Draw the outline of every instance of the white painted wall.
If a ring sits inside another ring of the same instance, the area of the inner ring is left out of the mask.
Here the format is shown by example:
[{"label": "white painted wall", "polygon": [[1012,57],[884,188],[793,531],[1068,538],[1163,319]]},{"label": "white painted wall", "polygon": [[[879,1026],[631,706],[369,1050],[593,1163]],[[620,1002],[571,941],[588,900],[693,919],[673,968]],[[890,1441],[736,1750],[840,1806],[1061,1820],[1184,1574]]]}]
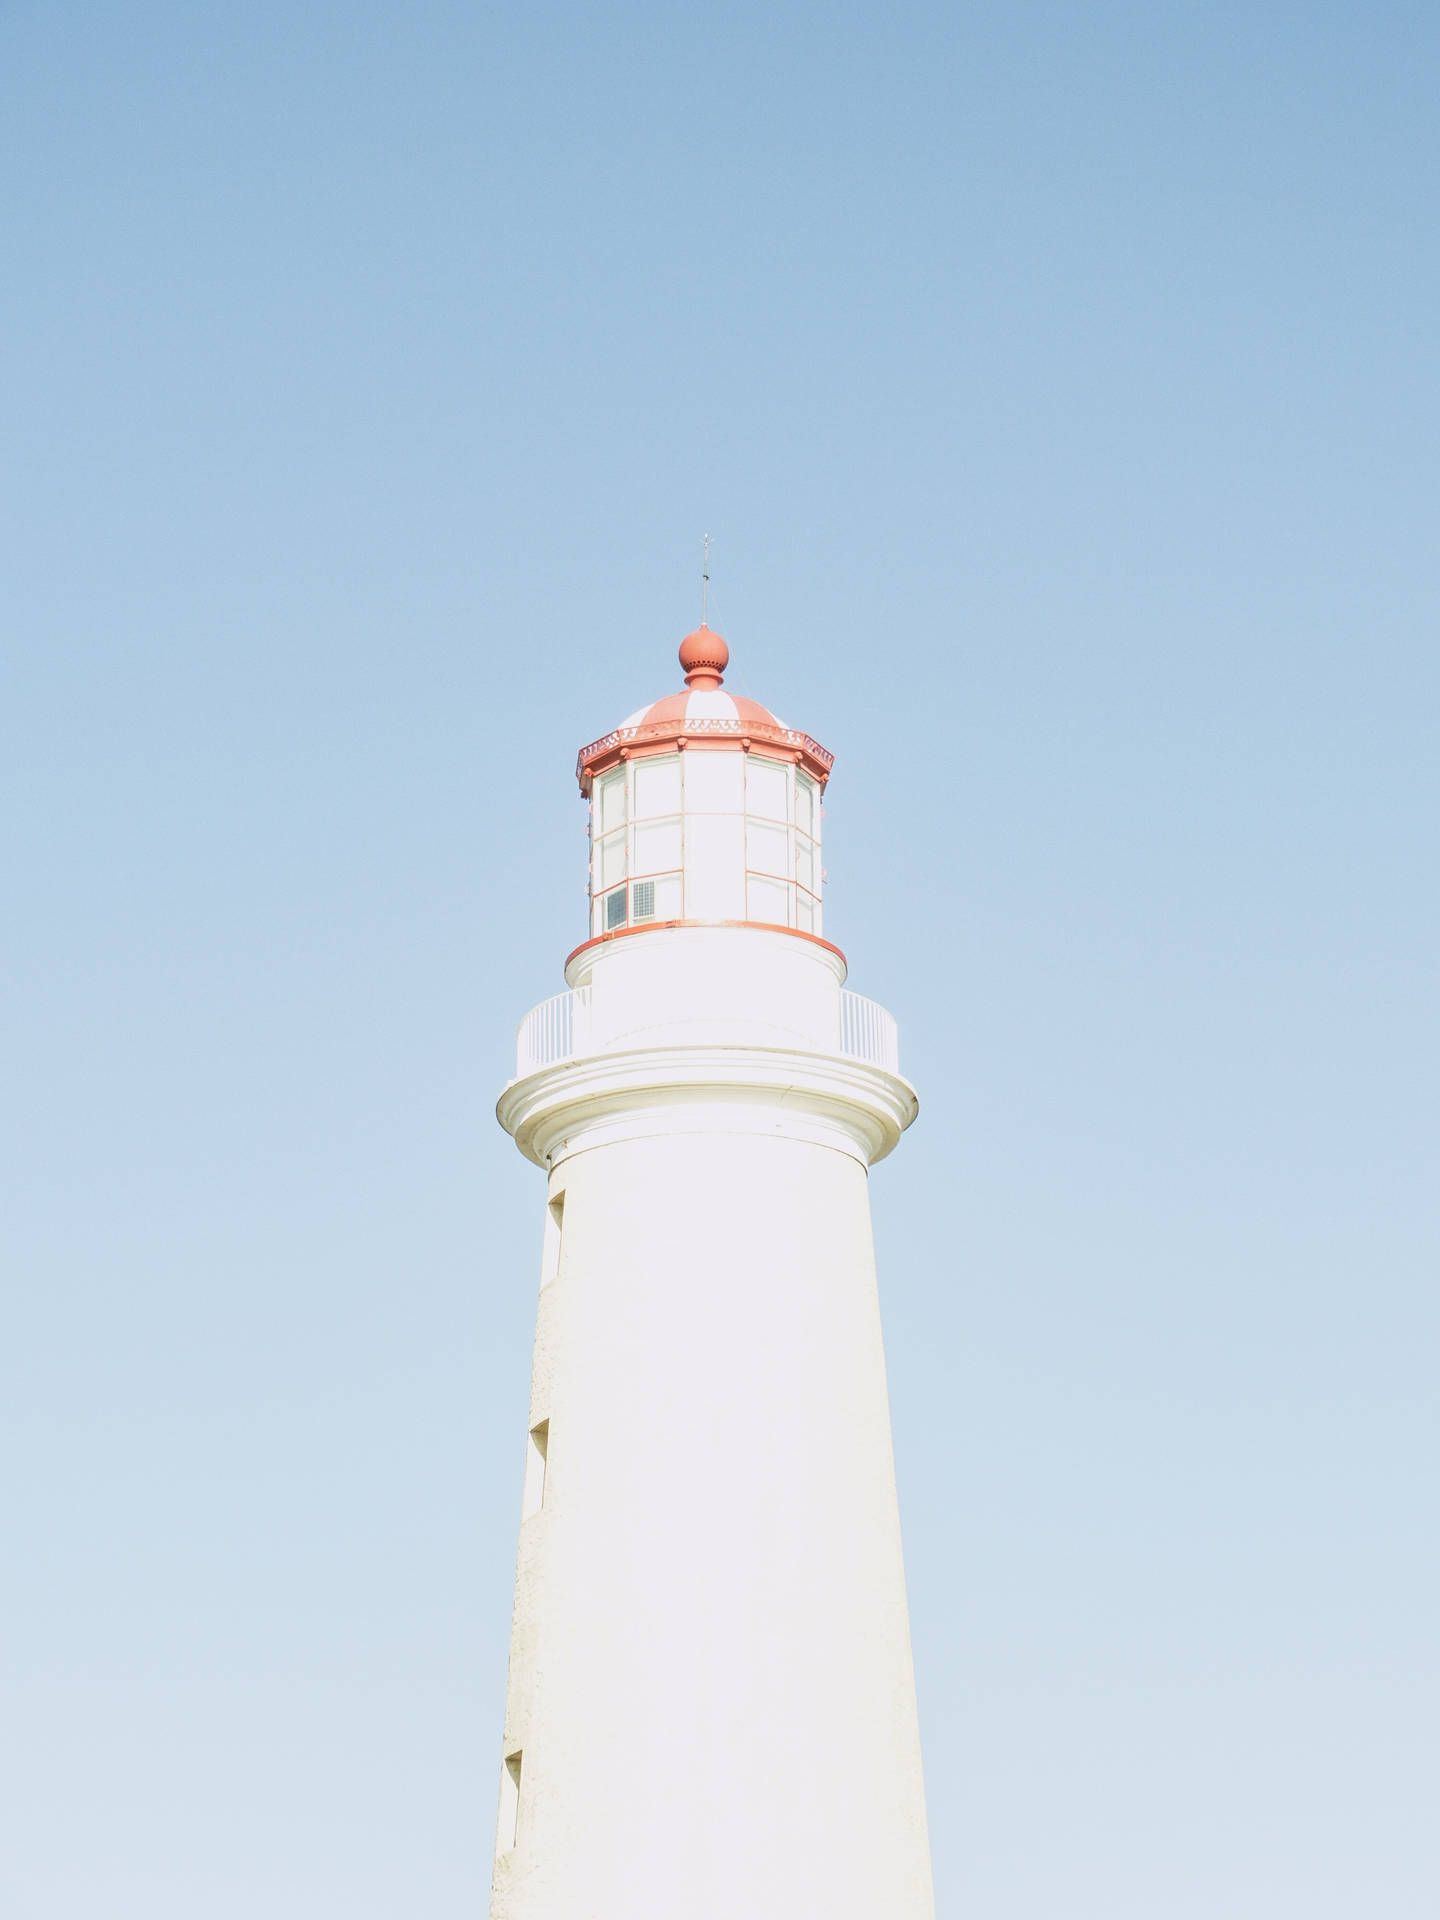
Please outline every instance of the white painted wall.
[{"label": "white painted wall", "polygon": [[681,927],[649,931],[580,950],[566,972],[570,986],[589,989],[587,1044],[598,1050],[619,1046],[768,1045],[837,1050],[845,963],[837,950],[786,932],[730,927]]},{"label": "white painted wall", "polygon": [[[499,1804],[492,1920],[931,1920],[933,1903],[868,1195],[868,1162],[890,1147],[915,1111],[910,1088],[879,1069],[822,1052],[844,964],[811,941],[742,929],[679,929],[637,935],[594,950],[582,969],[609,1034],[605,1049],[513,1082],[499,1110],[527,1154],[551,1166],[529,1429],[515,1444],[528,1457],[503,1751],[495,1758]],[[784,1031],[757,1045],[752,1022]]]}]

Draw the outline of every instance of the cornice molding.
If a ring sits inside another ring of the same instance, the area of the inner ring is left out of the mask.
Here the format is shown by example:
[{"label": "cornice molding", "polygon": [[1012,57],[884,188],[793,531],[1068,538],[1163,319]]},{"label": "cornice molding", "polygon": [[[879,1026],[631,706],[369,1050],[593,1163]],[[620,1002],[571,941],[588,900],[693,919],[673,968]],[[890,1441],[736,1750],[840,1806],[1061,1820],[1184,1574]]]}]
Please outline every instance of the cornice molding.
[{"label": "cornice molding", "polygon": [[789,1049],[730,1046],[686,1046],[602,1052],[562,1061],[509,1084],[497,1104],[497,1117],[528,1159],[541,1167],[554,1167],[573,1154],[614,1141],[683,1133],[748,1133],[803,1140],[846,1153],[868,1167],[890,1153],[919,1110],[915,1089],[901,1077],[851,1057]]}]

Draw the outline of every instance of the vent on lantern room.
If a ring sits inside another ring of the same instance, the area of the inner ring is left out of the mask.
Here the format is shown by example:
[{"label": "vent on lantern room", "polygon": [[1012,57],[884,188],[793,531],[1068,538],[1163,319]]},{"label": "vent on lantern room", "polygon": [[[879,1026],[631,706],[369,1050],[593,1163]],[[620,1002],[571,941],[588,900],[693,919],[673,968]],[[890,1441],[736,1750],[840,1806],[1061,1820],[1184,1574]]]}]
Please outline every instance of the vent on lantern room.
[{"label": "vent on lantern room", "polygon": [[605,911],[606,930],[609,931],[624,925],[626,918],[626,901],[625,890],[623,887],[607,896]]},{"label": "vent on lantern room", "polygon": [[651,880],[635,882],[632,891],[632,918],[636,921],[655,917],[655,882]]}]

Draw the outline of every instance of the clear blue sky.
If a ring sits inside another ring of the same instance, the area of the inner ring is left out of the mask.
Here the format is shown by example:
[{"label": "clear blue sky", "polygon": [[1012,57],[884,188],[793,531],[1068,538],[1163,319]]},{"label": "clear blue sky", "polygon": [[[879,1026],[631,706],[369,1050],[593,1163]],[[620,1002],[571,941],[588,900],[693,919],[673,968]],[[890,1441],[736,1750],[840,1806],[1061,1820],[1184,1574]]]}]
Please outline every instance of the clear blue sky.
[{"label": "clear blue sky", "polygon": [[733,645],[733,683],[833,747],[827,930],[850,953],[852,984],[895,1008],[923,1117],[873,1181],[941,1920],[1431,1920],[1440,1908],[1436,1485],[1436,820],[1440,14],[1420,4],[535,5],[9,3],[0,8],[3,1060],[0,1909],[17,1920],[454,1920],[484,1912],[540,1226],[541,1185],[492,1120],[515,1026],[584,933],[584,842],[573,750],[675,682],[673,647],[698,614],[698,536],[715,536],[715,620]]}]

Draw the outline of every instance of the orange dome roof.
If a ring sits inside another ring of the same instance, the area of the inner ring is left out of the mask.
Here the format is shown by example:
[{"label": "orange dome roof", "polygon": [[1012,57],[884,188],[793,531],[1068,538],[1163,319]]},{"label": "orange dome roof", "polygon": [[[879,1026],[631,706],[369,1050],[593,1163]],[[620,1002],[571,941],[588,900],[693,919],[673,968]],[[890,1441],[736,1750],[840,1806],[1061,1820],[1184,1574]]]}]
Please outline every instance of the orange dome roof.
[{"label": "orange dome roof", "polygon": [[699,747],[749,751],[753,744],[793,760],[823,785],[833,764],[833,755],[808,735],[790,728],[759,703],[721,691],[723,674],[730,657],[726,641],[703,624],[682,640],[678,658],[686,676],[686,690],[666,696],[628,716],[616,729],[580,750],[576,777],[587,796],[594,776],[616,762],[636,756]]}]

